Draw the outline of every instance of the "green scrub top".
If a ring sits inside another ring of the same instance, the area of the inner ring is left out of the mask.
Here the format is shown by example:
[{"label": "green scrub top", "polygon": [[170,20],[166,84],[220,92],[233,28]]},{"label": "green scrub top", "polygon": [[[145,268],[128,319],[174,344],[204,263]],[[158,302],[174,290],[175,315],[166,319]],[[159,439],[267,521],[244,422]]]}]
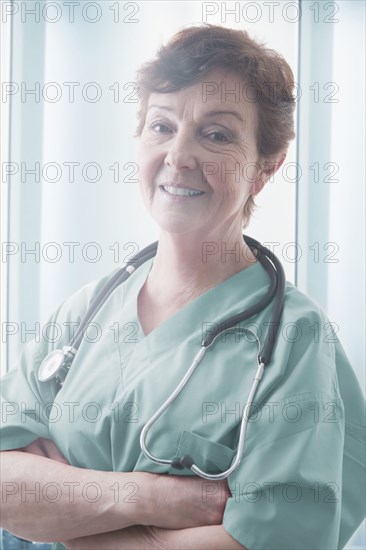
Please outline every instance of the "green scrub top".
[{"label": "green scrub top", "polygon": [[[332,327],[321,308],[287,281],[283,314],[271,362],[265,371],[257,392],[249,419],[245,446],[240,467],[227,478],[232,495],[227,502],[222,523],[229,534],[250,550],[279,549],[342,549],[365,516],[365,404],[358,380]],[[190,470],[179,471],[152,463],[142,454],[139,442],[141,429],[171,393],[188,369],[205,335],[217,323],[246,309],[266,295],[270,278],[259,262],[232,276],[187,304],[145,337],[137,315],[137,296],[147,277],[153,261],[149,260],[112,294],[90,324],[62,389],[57,394],[54,381],[42,383],[36,378],[40,364],[47,353],[68,343],[71,327],[79,323],[96,293],[116,271],[85,286],[66,300],[48,320],[47,340],[33,341],[24,346],[18,365],[2,379],[3,414],[0,440],[2,450],[21,448],[39,437],[52,439],[71,465],[84,468],[130,472],[134,470],[179,475],[193,475]],[[228,468],[235,454],[240,418],[257,368],[257,343],[251,334],[225,333],[206,354],[182,393],[151,429],[147,439],[148,449],[160,458],[169,458],[190,454],[200,468],[212,473]],[[240,326],[249,328],[263,341],[273,309],[272,304]]]}]

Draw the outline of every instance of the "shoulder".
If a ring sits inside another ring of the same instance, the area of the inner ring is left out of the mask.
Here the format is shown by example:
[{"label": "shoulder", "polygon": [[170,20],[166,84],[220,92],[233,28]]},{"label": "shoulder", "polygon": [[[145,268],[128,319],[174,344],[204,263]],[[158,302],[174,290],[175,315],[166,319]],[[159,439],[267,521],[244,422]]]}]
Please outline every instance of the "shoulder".
[{"label": "shoulder", "polygon": [[81,287],[71,294],[63,301],[60,304],[50,317],[57,319],[67,318],[71,316],[82,317],[90,307],[93,301],[100,291],[106,287],[118,273],[122,269],[119,267],[106,273],[102,276],[92,280]]},{"label": "shoulder", "polygon": [[40,340],[28,342],[35,348],[36,353],[40,358],[53,350],[69,343],[76,331],[82,320],[90,308],[94,300],[99,293],[117,274],[122,269],[119,267],[111,271],[106,273],[102,276],[92,280],[78,289],[61,302],[56,309],[51,312],[42,325]]},{"label": "shoulder", "polygon": [[282,380],[287,395],[306,392],[322,393],[333,398],[342,400],[346,410],[346,422],[361,426],[364,421],[365,402],[362,389],[342,343],[342,333],[337,323],[330,320],[327,314],[317,302],[302,292],[291,283],[287,282],[286,287],[284,309],[279,330],[278,344],[275,354],[282,375]]},{"label": "shoulder", "polygon": [[[281,321],[281,325],[282,337],[286,339],[293,344],[298,344],[296,347],[304,352],[325,355],[334,361],[335,355],[335,349],[334,345],[339,342],[337,334],[338,330],[337,324],[331,322],[327,314],[324,310],[316,301],[288,281],[286,285],[284,305]],[[291,351],[295,352],[295,348]]]},{"label": "shoulder", "polygon": [[329,320],[323,308],[314,300],[298,289],[291,282],[286,283],[284,306],[278,330],[273,355],[268,368],[268,374],[272,371],[273,385],[272,390],[279,399],[297,396],[302,399],[324,398],[338,399],[340,395],[337,371],[336,347],[339,342],[336,328]]},{"label": "shoulder", "polygon": [[317,321],[324,320],[328,320],[327,314],[324,310],[316,301],[296,287],[293,283],[286,281],[284,308],[284,315],[290,315],[299,319],[304,319]]}]

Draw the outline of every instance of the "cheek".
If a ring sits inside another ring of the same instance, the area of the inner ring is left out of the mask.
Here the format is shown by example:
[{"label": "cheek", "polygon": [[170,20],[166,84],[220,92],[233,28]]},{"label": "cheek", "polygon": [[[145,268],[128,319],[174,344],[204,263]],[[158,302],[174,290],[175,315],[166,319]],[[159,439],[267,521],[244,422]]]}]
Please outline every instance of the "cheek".
[{"label": "cheek", "polygon": [[245,187],[241,181],[235,181],[235,174],[230,175],[232,176],[227,175],[226,180],[222,182],[219,176],[215,182],[211,182],[214,193],[217,211],[222,213],[227,212],[228,214],[237,210],[245,201]]},{"label": "cheek", "polygon": [[233,201],[234,200],[240,200],[246,194],[248,186],[246,179],[243,175],[242,166],[237,165],[231,169],[228,165],[223,166],[210,182],[216,193],[222,195],[223,200]]},{"label": "cheek", "polygon": [[154,161],[157,162],[161,162],[161,161],[167,153],[166,152],[166,146],[162,143],[159,142],[158,138],[142,136],[139,143],[138,152],[138,157],[141,162],[145,160],[148,162]]},{"label": "cheek", "polygon": [[154,154],[153,156],[151,149],[142,143],[139,148],[137,157],[137,161],[140,178],[140,183],[143,185],[149,185],[153,177],[158,164],[158,160]]},{"label": "cheek", "polygon": [[232,213],[241,210],[247,199],[248,198],[251,185],[248,183],[247,178],[244,178],[239,168],[235,171],[230,172],[219,171],[209,182],[214,192],[216,199],[218,211]]}]

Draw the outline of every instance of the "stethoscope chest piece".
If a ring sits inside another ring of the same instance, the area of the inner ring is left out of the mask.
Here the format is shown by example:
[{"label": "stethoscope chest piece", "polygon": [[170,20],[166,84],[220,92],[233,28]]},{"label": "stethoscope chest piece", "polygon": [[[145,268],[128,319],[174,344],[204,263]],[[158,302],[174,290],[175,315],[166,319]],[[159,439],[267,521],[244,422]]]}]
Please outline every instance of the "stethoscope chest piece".
[{"label": "stethoscope chest piece", "polygon": [[56,376],[61,369],[64,363],[65,357],[64,352],[60,349],[56,349],[47,356],[42,362],[39,369],[38,373],[38,377],[39,381],[44,382],[48,381]]},{"label": "stethoscope chest piece", "polygon": [[68,370],[70,365],[67,366],[65,365],[67,356],[69,355],[73,357],[77,351],[74,352],[73,348],[69,346],[65,346],[61,349],[56,349],[47,355],[41,364],[38,373],[38,380],[42,382],[48,381],[61,374],[65,369]]},{"label": "stethoscope chest piece", "polygon": [[[250,237],[243,235],[244,240],[252,250],[257,250],[257,256],[270,278],[270,283],[267,293],[260,300],[243,311],[221,322],[201,343],[200,349],[197,353],[187,371],[175,389],[141,430],[140,441],[141,450],[148,459],[157,464],[180,470],[185,468],[205,479],[212,480],[219,480],[227,478],[239,465],[244,451],[244,445],[250,410],[254,400],[258,385],[262,377],[264,369],[269,363],[276,340],[277,330],[279,326],[284,301],[286,280],[284,271],[280,262],[271,251]],[[236,453],[228,469],[216,474],[208,473],[200,469],[190,455],[185,455],[171,459],[159,458],[150,453],[146,446],[146,440],[148,432],[153,425],[179,395],[203,357],[207,348],[214,344],[220,335],[229,330],[252,333],[258,344],[257,358],[258,362],[257,369],[242,415]],[[145,261],[155,255],[157,248],[157,243],[153,243],[134,257],[127,266],[117,271],[93,299],[74,336],[67,346],[54,350],[43,359],[38,372],[38,381],[46,382],[54,378],[58,389],[62,388],[71,365],[81,343],[86,327],[94,317],[114,290],[122,283]],[[264,310],[272,300],[274,303],[267,333],[262,346],[256,335],[250,329],[236,326],[241,322],[251,318],[258,313]]]}]

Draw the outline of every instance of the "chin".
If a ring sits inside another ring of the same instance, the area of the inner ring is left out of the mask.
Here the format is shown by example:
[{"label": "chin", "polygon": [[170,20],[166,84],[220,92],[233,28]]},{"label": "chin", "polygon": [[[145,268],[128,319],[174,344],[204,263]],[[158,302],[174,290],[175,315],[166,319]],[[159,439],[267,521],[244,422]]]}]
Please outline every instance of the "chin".
[{"label": "chin", "polygon": [[168,224],[158,223],[160,230],[166,233],[174,235],[186,235],[192,232],[192,228],[191,226],[174,224]]},{"label": "chin", "polygon": [[199,229],[198,224],[194,223],[193,219],[188,217],[183,217],[180,219],[177,218],[179,217],[175,214],[164,215],[161,214],[157,216],[152,216],[154,220],[159,227],[161,231],[178,235],[181,234],[186,234]]},{"label": "chin", "polygon": [[199,228],[195,229],[192,224],[171,222],[173,223],[162,222],[161,220],[155,220],[160,230],[165,233],[178,236],[180,235],[184,236],[184,235],[188,236],[188,235],[193,233],[200,232]]}]

